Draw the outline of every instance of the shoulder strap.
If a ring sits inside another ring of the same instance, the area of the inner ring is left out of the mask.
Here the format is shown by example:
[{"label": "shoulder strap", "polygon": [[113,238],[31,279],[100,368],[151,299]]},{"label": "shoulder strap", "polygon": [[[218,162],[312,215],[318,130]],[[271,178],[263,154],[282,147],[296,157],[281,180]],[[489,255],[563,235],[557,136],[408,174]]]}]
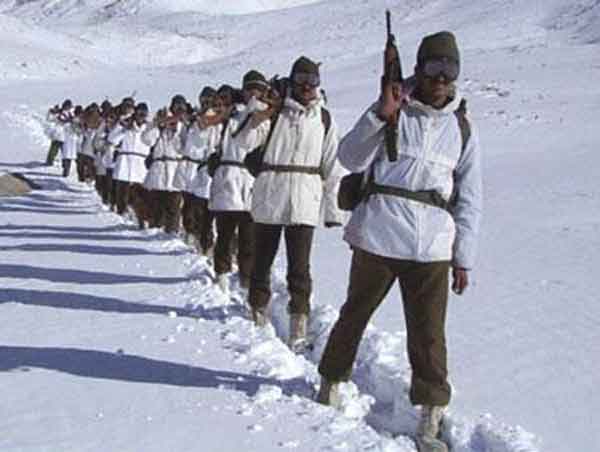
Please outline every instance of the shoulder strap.
[{"label": "shoulder strap", "polygon": [[330,129],[331,125],[331,117],[330,113],[326,108],[322,107],[321,110],[321,119],[325,130],[324,137],[326,137]]},{"label": "shoulder strap", "polygon": [[468,120],[466,116],[467,111],[466,104],[466,100],[462,99],[460,103],[458,108],[454,112],[455,116],[456,116],[461,134],[462,141],[461,154],[466,148],[466,146],[471,135],[471,128]]}]

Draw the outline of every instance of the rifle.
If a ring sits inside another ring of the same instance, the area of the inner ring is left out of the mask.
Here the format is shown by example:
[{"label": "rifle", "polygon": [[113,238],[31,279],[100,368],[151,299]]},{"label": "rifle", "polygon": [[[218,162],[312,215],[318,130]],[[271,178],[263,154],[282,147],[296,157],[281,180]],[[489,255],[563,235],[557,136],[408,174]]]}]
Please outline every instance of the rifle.
[{"label": "rifle", "polygon": [[[387,84],[396,82],[402,83],[403,79],[400,59],[394,36],[391,31],[391,14],[389,10],[386,10],[386,16],[387,38],[384,54],[383,75],[381,79],[381,91],[383,96],[384,88]],[[384,132],[385,136],[385,145],[387,154],[390,161],[396,161],[398,153],[397,145],[398,129],[398,120],[399,110],[390,122],[386,125]]]}]

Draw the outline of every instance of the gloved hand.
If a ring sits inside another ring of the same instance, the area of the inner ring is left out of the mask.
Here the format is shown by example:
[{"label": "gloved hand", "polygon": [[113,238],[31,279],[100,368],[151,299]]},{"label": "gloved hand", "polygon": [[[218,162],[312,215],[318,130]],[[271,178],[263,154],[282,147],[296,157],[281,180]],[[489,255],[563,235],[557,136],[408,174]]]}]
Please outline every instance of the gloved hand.
[{"label": "gloved hand", "polygon": [[341,227],[342,225],[341,223],[337,222],[325,222],[325,227],[328,228],[337,227]]}]

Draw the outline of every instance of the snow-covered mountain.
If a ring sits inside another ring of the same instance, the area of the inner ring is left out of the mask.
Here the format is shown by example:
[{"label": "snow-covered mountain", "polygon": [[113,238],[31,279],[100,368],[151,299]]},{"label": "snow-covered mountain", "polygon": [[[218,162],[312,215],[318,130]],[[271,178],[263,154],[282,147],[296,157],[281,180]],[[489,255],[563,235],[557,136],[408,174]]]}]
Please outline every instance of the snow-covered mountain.
[{"label": "snow-covered mountain", "polygon": [[229,1],[185,0],[0,0],[0,171],[23,170],[45,188],[26,197],[0,199],[0,312],[5,324],[0,331],[1,451],[200,450],[214,451],[337,450],[415,451],[407,434],[414,426],[414,413],[406,401],[407,362],[404,353],[403,316],[398,293],[393,291],[377,314],[360,353],[353,386],[346,387],[347,405],[342,415],[309,400],[317,379],[315,367],[327,332],[345,295],[350,254],[338,231],[318,231],[313,258],[315,302],[311,331],[317,336],[314,353],[298,358],[286,350],[285,258],[278,257],[273,306],[274,330],[258,331],[246,320],[241,291],[225,299],[212,284],[210,267],[180,241],[152,231],[143,234],[102,208],[88,187],[56,177],[57,170],[38,167],[47,152],[42,119],[48,107],[68,97],[83,104],[108,97],[118,99],[133,92],[156,110],[178,91],[194,99],[204,85],[239,84],[245,70],[256,67],[269,75],[286,73],[301,53],[323,62],[323,80],[333,114],[344,133],[377,95],[384,35],[384,10],[389,7],[406,74],[411,72],[419,40],[427,33],[445,29],[456,32],[463,60],[460,86],[482,141],[486,202],[479,259],[468,294],[451,300],[448,324],[450,369],[454,392],[447,434],[457,452],[600,451],[600,427],[594,413],[600,399],[596,386],[600,353],[600,284],[594,272],[600,262],[600,191],[597,186],[600,98],[600,2],[596,0],[435,0],[251,0]]}]

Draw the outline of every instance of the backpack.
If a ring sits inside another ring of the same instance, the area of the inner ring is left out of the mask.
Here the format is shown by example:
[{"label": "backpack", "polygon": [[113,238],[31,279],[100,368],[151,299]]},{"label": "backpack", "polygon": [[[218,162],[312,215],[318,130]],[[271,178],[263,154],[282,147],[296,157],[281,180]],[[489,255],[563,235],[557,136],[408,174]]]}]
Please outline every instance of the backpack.
[{"label": "backpack", "polygon": [[[269,144],[278,119],[279,119],[280,111],[278,111],[271,120],[271,126],[264,144],[255,148],[247,154],[244,160],[244,164],[253,177],[257,177],[260,173],[263,166],[264,156],[266,150]],[[331,116],[327,108],[321,107],[321,119],[324,129],[324,137],[326,137],[331,127]]]},{"label": "backpack", "polygon": [[[370,187],[373,183],[372,178],[372,172],[369,176],[369,179],[365,181],[365,172],[350,173],[341,179],[337,198],[338,206],[341,210],[352,211],[370,192]],[[458,107],[454,112],[460,130],[462,143],[461,150],[461,157],[471,136],[471,128],[467,117],[466,100],[462,99]],[[397,189],[394,187],[379,186],[385,190],[389,188],[389,192],[402,191],[398,196],[406,197],[447,209],[448,202],[442,200],[440,194],[434,193],[438,195],[433,203],[429,201],[432,194],[430,191],[424,192],[410,192],[417,196],[412,196],[407,190]],[[424,197],[420,195],[427,193]]]}]

